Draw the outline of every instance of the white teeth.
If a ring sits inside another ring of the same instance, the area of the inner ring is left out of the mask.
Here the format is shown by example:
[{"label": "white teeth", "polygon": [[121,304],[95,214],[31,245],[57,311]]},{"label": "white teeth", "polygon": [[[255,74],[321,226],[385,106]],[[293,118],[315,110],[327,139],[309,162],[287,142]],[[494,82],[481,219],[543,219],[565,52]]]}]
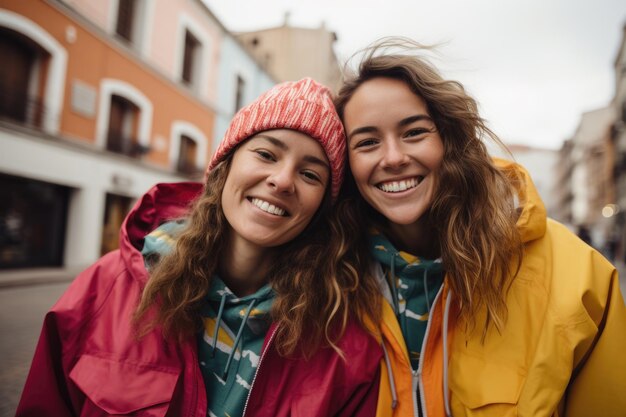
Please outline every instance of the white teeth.
[{"label": "white teeth", "polygon": [[411,188],[415,187],[422,181],[423,177],[422,176],[400,181],[395,181],[383,183],[378,185],[378,188],[386,192],[391,192],[391,193],[404,191]]},{"label": "white teeth", "polygon": [[252,198],[251,201],[253,204],[262,210],[271,214],[277,215],[280,216],[284,216],[286,215],[286,211],[269,203],[269,202],[256,198]]}]

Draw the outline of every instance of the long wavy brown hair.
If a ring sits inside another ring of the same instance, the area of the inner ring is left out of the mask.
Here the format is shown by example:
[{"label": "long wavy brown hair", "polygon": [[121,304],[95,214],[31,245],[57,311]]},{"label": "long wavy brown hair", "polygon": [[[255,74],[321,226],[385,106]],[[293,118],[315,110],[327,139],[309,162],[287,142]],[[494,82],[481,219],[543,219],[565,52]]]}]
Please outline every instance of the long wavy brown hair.
[{"label": "long wavy brown hair", "polygon": [[[391,78],[404,82],[414,93],[425,101],[443,142],[444,156],[437,173],[437,184],[431,207],[427,215],[435,235],[433,240],[436,252],[440,253],[449,284],[459,302],[460,315],[473,324],[479,308],[486,307],[483,335],[491,322],[500,330],[505,325],[507,312],[505,297],[513,278],[519,269],[523,247],[516,225],[517,215],[513,196],[515,179],[507,178],[493,163],[482,140],[489,139],[506,150],[507,149],[479,115],[476,101],[468,95],[461,83],[444,79],[424,54],[432,49],[403,38],[384,38],[366,49],[356,73],[348,75],[335,100],[337,111],[343,120],[345,107],[355,92],[364,82],[379,77]],[[352,177],[348,174],[339,208],[345,213],[349,213],[345,226],[359,243],[367,240],[365,224],[373,224],[386,231],[387,220],[368,205],[359,194]],[[355,248],[365,256],[366,247],[361,243]]]},{"label": "long wavy brown hair", "polygon": [[[363,271],[351,264],[352,257],[346,254],[348,248],[346,232],[340,224],[330,221],[330,186],[328,186],[321,206],[311,222],[298,237],[276,249],[276,258],[267,278],[276,295],[271,311],[271,319],[278,324],[275,340],[276,351],[285,356],[300,354],[308,358],[319,347],[328,346],[343,354],[336,344],[344,332],[349,318],[352,317],[371,333],[371,324],[378,312],[377,287],[371,282],[362,283]],[[140,335],[144,335],[158,325],[167,337],[174,337],[180,340],[195,334],[202,329],[202,320],[199,311],[212,279],[222,257],[229,228],[221,204],[221,195],[230,167],[233,153],[210,172],[203,191],[191,208],[185,229],[178,238],[173,252],[162,258],[152,271],[134,317]]]}]

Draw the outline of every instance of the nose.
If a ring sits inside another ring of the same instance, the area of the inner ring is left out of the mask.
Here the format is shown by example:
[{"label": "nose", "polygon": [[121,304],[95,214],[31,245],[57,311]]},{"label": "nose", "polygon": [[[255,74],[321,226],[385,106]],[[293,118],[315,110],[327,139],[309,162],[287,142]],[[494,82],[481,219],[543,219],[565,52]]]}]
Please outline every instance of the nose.
[{"label": "nose", "polygon": [[383,157],[381,161],[381,165],[386,168],[398,168],[408,164],[409,158],[407,154],[404,150],[400,141],[394,138],[390,138],[384,141],[383,149],[384,153]]},{"label": "nose", "polygon": [[272,189],[279,193],[285,193],[290,194],[295,192],[295,170],[291,167],[287,165],[281,167],[277,166],[275,170],[267,177],[266,182]]}]

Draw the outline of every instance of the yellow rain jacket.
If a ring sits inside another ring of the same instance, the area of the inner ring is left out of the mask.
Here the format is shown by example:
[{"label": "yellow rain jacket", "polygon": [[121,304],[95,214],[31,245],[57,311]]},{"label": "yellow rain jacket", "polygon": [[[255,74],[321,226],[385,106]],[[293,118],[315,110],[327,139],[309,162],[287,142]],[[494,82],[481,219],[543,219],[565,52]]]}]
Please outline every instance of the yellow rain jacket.
[{"label": "yellow rain jacket", "polygon": [[[626,416],[626,311],[615,268],[598,252],[584,243],[562,225],[546,217],[545,209],[527,172],[514,162],[496,160],[497,164],[507,176],[517,179],[521,185],[517,192],[522,210],[517,225],[524,243],[524,255],[521,268],[507,296],[508,317],[501,334],[491,325],[483,342],[480,324],[484,322],[484,311],[478,317],[473,331],[455,322],[457,311],[454,298],[445,282],[431,311],[427,332],[422,349],[420,370],[412,372],[405,343],[392,307],[388,302],[383,302],[383,323],[381,327],[386,358],[381,364],[381,381],[377,415],[399,417],[416,416],[420,402],[423,415],[430,417],[492,416],[497,417],[516,416],[539,417],[543,416],[598,417]],[[378,266],[379,279],[384,280]]]}]

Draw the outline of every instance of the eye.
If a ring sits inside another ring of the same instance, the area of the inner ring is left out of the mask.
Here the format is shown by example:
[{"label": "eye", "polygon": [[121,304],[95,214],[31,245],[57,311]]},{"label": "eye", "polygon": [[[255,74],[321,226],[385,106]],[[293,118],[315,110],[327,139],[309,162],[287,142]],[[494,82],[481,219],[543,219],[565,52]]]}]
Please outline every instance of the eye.
[{"label": "eye", "polygon": [[253,151],[261,158],[261,159],[269,161],[275,161],[276,159],[274,155],[271,152],[264,149],[257,149]]},{"label": "eye", "polygon": [[371,147],[376,145],[380,142],[376,139],[372,138],[368,138],[366,139],[358,140],[356,144],[353,147],[353,149]]},{"label": "eye", "polygon": [[302,175],[309,181],[313,182],[322,183],[322,179],[320,175],[314,171],[308,170],[302,171]]},{"label": "eye", "polygon": [[430,130],[426,128],[412,128],[404,133],[403,137],[406,138],[413,138],[430,132]]}]

